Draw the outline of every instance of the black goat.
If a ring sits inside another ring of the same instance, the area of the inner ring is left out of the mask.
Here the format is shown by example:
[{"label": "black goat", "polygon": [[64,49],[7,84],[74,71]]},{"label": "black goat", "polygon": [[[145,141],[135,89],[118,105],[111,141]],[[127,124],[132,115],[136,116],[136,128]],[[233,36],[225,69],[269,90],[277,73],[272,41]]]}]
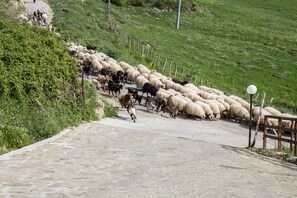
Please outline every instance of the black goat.
[{"label": "black goat", "polygon": [[143,94],[146,93],[147,93],[147,97],[146,104],[149,98],[148,95],[149,93],[150,95],[155,97],[158,90],[157,89],[157,88],[148,82],[146,83],[145,83],[142,89],[143,92],[142,95],[143,98]]},{"label": "black goat", "polygon": [[128,87],[127,90],[128,88],[128,93],[131,93],[133,95],[138,93],[139,92],[135,89],[137,88]]},{"label": "black goat", "polygon": [[115,95],[113,94],[114,92],[117,98],[117,93],[121,94],[120,93],[120,91],[123,87],[123,85],[115,83],[116,82],[110,81],[108,82],[109,96],[111,91],[112,95]]},{"label": "black goat", "polygon": [[120,83],[120,79],[118,75],[114,74],[112,76],[112,81],[118,84]]},{"label": "black goat", "polygon": [[143,96],[139,95],[137,90],[135,89],[137,88],[128,87],[127,90],[128,88],[128,93],[131,93],[133,97],[135,99],[135,103],[137,100],[140,106],[141,105],[142,97]]},{"label": "black goat", "polygon": [[101,68],[100,74],[106,76],[108,76],[110,73],[110,71],[104,68],[102,70]]},{"label": "black goat", "polygon": [[142,96],[137,93],[133,95],[133,98],[135,99],[135,103],[137,100],[140,106],[141,105],[142,97]]},{"label": "black goat", "polygon": [[177,79],[172,79],[172,81],[181,85],[185,85],[189,83],[189,82],[185,80],[183,81],[181,81]]},{"label": "black goat", "polygon": [[117,76],[119,77],[119,81],[124,84],[125,83],[124,80],[124,72],[122,71],[117,71]]},{"label": "black goat", "polygon": [[147,110],[154,110],[158,113],[161,109],[165,114],[165,108],[167,105],[167,101],[165,100],[159,100],[155,98],[150,98],[147,103]]}]

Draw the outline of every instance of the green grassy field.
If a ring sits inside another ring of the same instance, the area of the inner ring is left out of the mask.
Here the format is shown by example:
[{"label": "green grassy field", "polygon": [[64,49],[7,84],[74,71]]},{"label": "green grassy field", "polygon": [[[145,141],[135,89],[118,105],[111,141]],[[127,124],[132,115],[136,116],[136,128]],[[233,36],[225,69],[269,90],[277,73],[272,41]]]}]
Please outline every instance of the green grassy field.
[{"label": "green grassy field", "polygon": [[[267,1],[255,0],[250,1],[236,0],[196,0],[200,12],[192,12],[182,13],[180,29],[175,31],[176,12],[156,12],[149,8],[121,7],[111,6],[111,16],[117,25],[117,29],[126,35],[133,37],[144,44],[148,43],[160,57],[160,64],[167,58],[173,61],[178,67],[178,77],[193,79],[196,74],[198,82],[202,79],[210,81],[214,87],[222,90],[227,94],[235,94],[247,99],[246,88],[249,84],[256,84],[259,94],[266,90],[268,103],[274,97],[272,105],[284,111],[297,113],[297,27],[297,1],[286,0],[282,1],[276,0]],[[132,51],[126,43],[125,39],[107,26],[106,20],[107,16],[106,4],[101,1],[95,0],[76,1],[64,0],[48,0],[54,10],[55,16],[54,24],[62,34],[69,40],[83,44],[90,44],[95,45],[102,51],[115,58],[119,61],[123,60],[131,64],[146,63],[144,58]],[[181,70],[183,70],[183,76],[181,77]]]}]

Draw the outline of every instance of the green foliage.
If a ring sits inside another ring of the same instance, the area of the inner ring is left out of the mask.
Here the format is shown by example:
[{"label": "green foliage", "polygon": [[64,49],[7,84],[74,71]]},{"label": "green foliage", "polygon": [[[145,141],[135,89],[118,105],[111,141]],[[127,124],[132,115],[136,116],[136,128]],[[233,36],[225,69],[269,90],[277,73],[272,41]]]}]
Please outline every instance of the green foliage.
[{"label": "green foliage", "polygon": [[67,47],[62,37],[59,37],[43,28],[29,26],[25,24],[8,21],[0,16],[0,151],[1,153],[27,145],[33,142],[48,138],[67,127],[79,124],[83,120],[96,119],[95,110],[97,105],[96,100],[96,93],[94,87],[89,83],[85,82],[85,95],[86,101],[85,110],[82,112],[82,105],[81,84],[77,77],[78,70],[75,60],[69,55]]},{"label": "green foliage", "polygon": [[[151,66],[160,71],[160,65],[164,64],[166,57],[168,61],[166,69],[162,71],[165,75],[169,74],[169,61],[173,61],[177,66],[177,78],[191,77],[188,79],[193,82],[196,74],[197,82],[209,80],[214,87],[222,90],[227,94],[236,94],[247,100],[249,97],[246,93],[246,87],[250,84],[255,84],[258,88],[258,92],[266,91],[268,100],[274,97],[273,104],[282,111],[297,112],[297,77],[296,45],[297,41],[296,24],[297,2],[288,0],[283,1],[273,0],[266,2],[259,0],[246,1],[226,0],[218,1],[198,0],[194,1],[198,12],[182,12],[179,31],[175,30],[176,12],[158,12],[147,7],[111,7],[111,15],[117,26],[117,31],[112,30],[106,22],[106,5],[103,1],[89,0],[84,3],[73,3],[66,1],[48,0],[55,12],[54,25],[59,28],[60,33],[73,41],[83,44],[91,43],[97,46],[103,53],[112,52],[119,61],[123,60],[133,65],[141,63]],[[149,44],[160,57],[159,66],[151,62],[152,58],[134,53],[131,49],[131,44],[127,45],[126,38],[117,32],[123,33],[132,37],[144,44]],[[62,11],[62,7],[66,7],[71,11],[66,14]],[[182,1],[182,8],[187,2]]]},{"label": "green foliage", "polygon": [[283,145],[282,152],[282,159],[285,160],[288,158],[292,157],[293,155],[294,157],[294,152],[293,148],[288,147],[284,146]]},{"label": "green foliage", "polygon": [[117,110],[111,105],[107,103],[105,103],[104,108],[104,117],[113,117],[117,115]]}]

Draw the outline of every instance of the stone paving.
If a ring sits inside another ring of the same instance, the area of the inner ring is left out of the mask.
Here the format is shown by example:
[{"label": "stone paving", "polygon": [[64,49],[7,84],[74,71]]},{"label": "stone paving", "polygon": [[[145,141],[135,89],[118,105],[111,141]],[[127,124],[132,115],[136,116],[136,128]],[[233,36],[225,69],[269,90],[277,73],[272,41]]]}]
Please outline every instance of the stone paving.
[{"label": "stone paving", "polygon": [[[99,122],[84,123],[78,127],[64,131],[62,135],[53,138],[17,151],[0,156],[0,197],[169,197],[280,197],[297,197],[297,169],[296,165],[285,163],[255,154],[243,148],[228,146],[222,146],[218,144],[205,142],[193,138],[164,134],[157,131],[151,132],[120,127],[109,126],[113,119],[105,119]],[[121,112],[122,117],[117,118],[126,122],[127,126],[135,123],[129,121],[126,112]]]}]

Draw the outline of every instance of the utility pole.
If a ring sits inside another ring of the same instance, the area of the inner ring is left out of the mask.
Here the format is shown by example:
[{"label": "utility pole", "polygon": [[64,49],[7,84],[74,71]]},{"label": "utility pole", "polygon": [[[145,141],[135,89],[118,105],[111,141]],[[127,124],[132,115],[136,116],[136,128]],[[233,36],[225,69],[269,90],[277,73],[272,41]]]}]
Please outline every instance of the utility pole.
[{"label": "utility pole", "polygon": [[176,27],[177,31],[179,28],[180,19],[181,5],[181,0],[178,0],[178,8],[177,12]]}]

